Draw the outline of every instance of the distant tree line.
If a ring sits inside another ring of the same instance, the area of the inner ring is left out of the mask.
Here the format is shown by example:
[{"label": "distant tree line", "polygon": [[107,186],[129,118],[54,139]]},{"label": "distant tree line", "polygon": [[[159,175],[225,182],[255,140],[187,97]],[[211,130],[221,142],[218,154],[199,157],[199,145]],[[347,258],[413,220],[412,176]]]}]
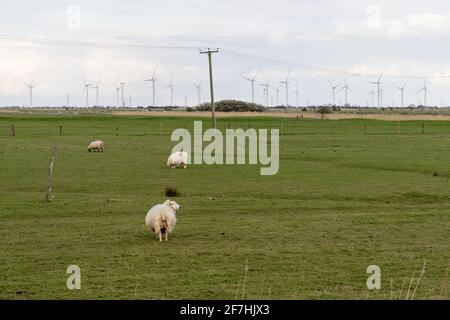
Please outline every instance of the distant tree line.
[{"label": "distant tree line", "polygon": [[[215,103],[215,111],[222,112],[262,112],[267,111],[265,107],[261,105],[253,103],[250,103],[238,100],[223,100]],[[211,111],[211,103],[203,103],[195,108],[195,110],[200,111]]]}]

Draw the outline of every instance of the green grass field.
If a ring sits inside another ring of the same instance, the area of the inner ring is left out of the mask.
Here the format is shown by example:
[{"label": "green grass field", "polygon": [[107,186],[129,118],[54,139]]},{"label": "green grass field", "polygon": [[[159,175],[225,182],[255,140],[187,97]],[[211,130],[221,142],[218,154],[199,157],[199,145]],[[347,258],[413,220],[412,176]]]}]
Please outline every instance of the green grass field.
[{"label": "green grass field", "polygon": [[[356,120],[330,121],[263,118],[219,119],[219,128],[280,128],[280,172],[274,176],[260,176],[258,165],[192,165],[185,169],[169,170],[165,163],[174,143],[169,140],[174,128],[192,128],[194,119],[141,117],[0,115],[0,299],[360,299],[404,299],[416,289],[414,299],[448,299],[448,273],[450,254],[450,122],[426,122],[424,135],[421,122],[401,122],[399,135],[396,122]],[[159,243],[144,227],[144,218],[150,206],[165,201],[164,188],[175,185],[181,193],[175,200],[184,207],[178,215],[178,224],[168,242]],[[52,143],[56,145],[52,203],[43,203]],[[382,289],[369,291],[366,286],[366,268],[373,264],[381,266]],[[71,263],[81,267],[81,290],[68,290],[66,269]],[[87,146],[94,138],[105,141],[105,153],[88,153]],[[15,124],[16,137],[9,136],[10,124]],[[417,284],[424,262],[425,272]],[[59,136],[59,125],[63,125],[63,135]],[[204,128],[210,123],[204,118]]]}]

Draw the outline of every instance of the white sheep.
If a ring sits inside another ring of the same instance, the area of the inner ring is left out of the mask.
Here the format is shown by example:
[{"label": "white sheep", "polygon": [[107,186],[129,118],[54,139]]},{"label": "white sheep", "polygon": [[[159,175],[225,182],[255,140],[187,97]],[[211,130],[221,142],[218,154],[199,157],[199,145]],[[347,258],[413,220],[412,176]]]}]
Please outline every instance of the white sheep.
[{"label": "white sheep", "polygon": [[167,166],[171,167],[169,168],[174,168],[178,166],[182,166],[185,168],[186,168],[188,160],[188,152],[178,151],[169,156],[167,163]]},{"label": "white sheep", "polygon": [[162,241],[162,236],[165,235],[165,241],[169,240],[168,239],[168,234],[174,231],[176,223],[176,211],[182,207],[174,201],[167,199],[163,204],[159,204],[152,207],[148,212],[146,216],[145,221],[146,226],[153,231],[160,241]]},{"label": "white sheep", "polygon": [[99,140],[98,140],[91,142],[89,146],[88,145],[88,150],[89,152],[94,151],[101,152],[99,151],[103,152],[103,142]]}]

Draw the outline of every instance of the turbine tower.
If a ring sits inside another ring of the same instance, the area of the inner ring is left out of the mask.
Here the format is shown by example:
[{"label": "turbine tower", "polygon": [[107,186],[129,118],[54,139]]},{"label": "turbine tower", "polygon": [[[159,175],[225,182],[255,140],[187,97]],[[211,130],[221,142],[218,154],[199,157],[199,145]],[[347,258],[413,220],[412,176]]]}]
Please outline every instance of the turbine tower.
[{"label": "turbine tower", "polygon": [[276,97],[276,106],[279,106],[279,93],[281,86],[281,85],[276,88],[272,86],[270,87],[275,91]]},{"label": "turbine tower", "polygon": [[272,76],[270,76],[267,81],[267,82],[260,85],[263,87],[264,101],[266,106],[268,107],[269,105],[269,90],[270,84],[269,84],[271,77]]},{"label": "turbine tower", "polygon": [[382,75],[383,77],[384,70],[383,70],[380,75],[377,81],[373,81],[369,82],[369,83],[377,85],[377,106],[380,107],[382,103],[382,96],[381,81]]},{"label": "turbine tower", "polygon": [[280,81],[280,83],[285,85],[286,101],[286,106],[287,108],[289,104],[288,103],[289,89],[288,91],[289,79],[290,73],[288,73],[286,77],[285,81]]},{"label": "turbine tower", "polygon": [[156,104],[156,88],[155,83],[157,79],[156,78],[157,66],[155,66],[154,71],[152,76],[153,77],[144,81],[148,82],[152,82],[152,90],[153,94],[152,99],[152,105],[155,106]]},{"label": "turbine tower", "polygon": [[99,81],[101,80],[98,80],[95,87],[90,87],[91,89],[95,89],[96,91],[96,106],[99,106]]},{"label": "turbine tower", "polygon": [[86,97],[86,108],[89,108],[89,89],[91,85],[92,84],[87,83],[85,78],[83,76],[84,84],[83,90],[85,91]]},{"label": "turbine tower", "polygon": [[120,83],[121,87],[121,93],[122,103],[122,107],[125,108],[126,104],[124,96],[124,87],[126,83],[122,82]]},{"label": "turbine tower", "polygon": [[404,91],[407,84],[407,82],[406,82],[400,87],[397,86],[396,88],[399,90],[400,90],[401,94],[401,107],[404,107]]},{"label": "turbine tower", "polygon": [[119,87],[117,87],[115,88],[116,92],[116,108],[118,108],[120,104],[120,92],[121,88]]},{"label": "turbine tower", "polygon": [[330,97],[332,97],[333,101],[333,105],[336,105],[336,90],[338,87],[338,86],[333,84],[329,79],[328,81],[330,85],[331,89]]},{"label": "turbine tower", "polygon": [[373,83],[372,85],[371,90],[368,94],[367,96],[369,96],[370,94],[371,98],[371,106],[374,107],[374,97],[377,92],[375,91],[374,90]]},{"label": "turbine tower", "polygon": [[32,95],[34,86],[32,82],[31,82],[28,84],[25,85],[29,88],[29,107],[32,107],[33,105]]},{"label": "turbine tower", "polygon": [[299,106],[299,94],[298,85],[296,85],[296,89],[293,93],[292,91],[292,94],[295,94],[296,98],[296,103],[295,107],[298,108]]},{"label": "turbine tower", "polygon": [[173,106],[174,102],[174,90],[173,77],[172,77],[170,82],[169,85],[164,89],[170,89],[170,91],[171,101],[170,106]]},{"label": "turbine tower", "polygon": [[348,91],[351,91],[352,93],[352,89],[348,86],[347,79],[347,73],[345,73],[345,77],[344,86],[338,91],[341,92],[343,90],[345,90],[345,106],[349,105],[348,104]]},{"label": "turbine tower", "polygon": [[200,107],[201,101],[201,96],[202,82],[197,83],[199,84],[193,83],[193,85],[197,90],[197,96],[198,104]]},{"label": "turbine tower", "polygon": [[424,87],[422,88],[418,91],[416,92],[418,93],[422,91],[424,92],[424,105],[426,108],[427,104],[427,92],[428,94],[430,93],[426,84],[426,78],[424,78]]},{"label": "turbine tower", "polygon": [[246,80],[251,82],[251,102],[254,103],[254,99],[255,93],[254,95],[255,90],[254,85],[256,81],[256,78],[259,72],[258,70],[253,76],[254,77],[248,77],[242,76],[242,78]]}]

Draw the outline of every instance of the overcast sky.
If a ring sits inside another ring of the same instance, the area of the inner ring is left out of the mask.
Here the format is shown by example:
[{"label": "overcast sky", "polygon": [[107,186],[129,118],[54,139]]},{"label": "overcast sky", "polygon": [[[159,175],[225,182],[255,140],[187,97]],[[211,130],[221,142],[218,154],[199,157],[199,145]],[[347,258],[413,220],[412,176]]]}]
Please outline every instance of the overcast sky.
[{"label": "overcast sky", "polygon": [[[290,71],[289,104],[295,105],[295,88],[298,84],[300,105],[331,103],[329,79],[337,85],[343,86],[345,70],[349,72],[348,83],[352,90],[348,98],[350,104],[371,104],[371,85],[367,82],[377,80],[372,75],[379,74],[384,68],[386,76],[427,75],[450,75],[450,4],[447,0],[405,1],[318,0],[314,1],[283,0],[273,1],[203,0],[155,1],[149,0],[47,1],[0,1],[0,36],[13,36],[103,43],[164,46],[217,47],[289,62],[291,67],[281,67],[219,54],[213,57],[216,95],[218,99],[251,99],[250,83],[240,77],[260,71],[255,89],[256,102],[263,103],[263,89],[260,84],[269,79],[276,88]],[[169,90],[165,89],[173,75],[176,105],[197,104],[196,90],[192,82],[203,82],[202,101],[208,98],[208,72],[207,57],[194,49],[137,49],[42,45],[28,42],[8,41],[0,40],[0,105],[28,105],[28,90],[24,83],[34,82],[34,105],[64,105],[68,93],[72,105],[84,106],[83,79],[93,84],[99,81],[101,105],[115,105],[118,82],[126,82],[125,95],[128,102],[131,94],[133,105],[150,105],[152,100],[151,83],[142,81],[151,77],[157,64],[157,104],[170,104]],[[416,93],[424,84],[422,79],[383,78],[384,104],[400,104],[400,91],[395,88],[406,82],[405,104],[423,103],[423,93]],[[450,105],[450,78],[427,80],[430,93],[428,105]],[[279,104],[285,104],[284,86],[279,93]],[[269,103],[276,102],[275,90],[270,90]],[[345,103],[343,90],[336,97],[337,102]],[[91,104],[95,103],[95,89],[89,91]],[[304,68],[299,65],[315,66],[319,68]]]}]

